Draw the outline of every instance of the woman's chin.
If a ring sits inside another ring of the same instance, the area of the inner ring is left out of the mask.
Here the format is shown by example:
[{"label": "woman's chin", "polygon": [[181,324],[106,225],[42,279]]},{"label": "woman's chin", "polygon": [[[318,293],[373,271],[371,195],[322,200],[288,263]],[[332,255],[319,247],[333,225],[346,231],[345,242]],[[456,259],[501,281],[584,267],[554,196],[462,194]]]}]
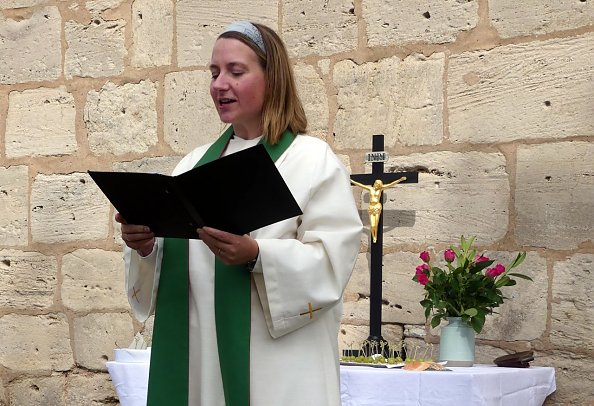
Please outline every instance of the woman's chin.
[{"label": "woman's chin", "polygon": [[228,116],[230,115],[224,114],[219,113],[219,118],[221,122],[228,124],[232,123],[232,118]]}]

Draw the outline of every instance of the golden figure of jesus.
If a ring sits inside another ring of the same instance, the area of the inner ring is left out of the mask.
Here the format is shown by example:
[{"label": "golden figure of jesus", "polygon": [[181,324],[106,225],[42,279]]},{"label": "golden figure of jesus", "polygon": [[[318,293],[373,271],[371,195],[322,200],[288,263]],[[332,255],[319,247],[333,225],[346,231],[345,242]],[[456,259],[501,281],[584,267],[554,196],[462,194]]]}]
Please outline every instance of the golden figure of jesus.
[{"label": "golden figure of jesus", "polygon": [[368,211],[370,223],[370,229],[372,237],[374,243],[377,242],[377,236],[379,220],[382,210],[382,206],[381,199],[383,190],[406,180],[406,177],[402,177],[394,181],[384,185],[381,180],[375,180],[373,186],[362,184],[351,179],[351,183],[355,185],[363,188],[369,191],[369,200]]}]

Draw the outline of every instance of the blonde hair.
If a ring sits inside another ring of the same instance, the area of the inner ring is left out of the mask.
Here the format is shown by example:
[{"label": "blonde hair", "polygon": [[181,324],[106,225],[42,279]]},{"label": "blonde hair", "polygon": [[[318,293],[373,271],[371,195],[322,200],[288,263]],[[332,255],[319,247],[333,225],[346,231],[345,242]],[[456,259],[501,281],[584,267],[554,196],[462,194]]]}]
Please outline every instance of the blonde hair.
[{"label": "blonde hair", "polygon": [[293,71],[285,45],[276,32],[265,25],[252,23],[260,31],[265,47],[265,53],[248,37],[241,33],[234,31],[223,32],[218,38],[232,38],[240,40],[251,48],[256,54],[265,73],[266,84],[264,101],[261,122],[263,136],[267,142],[273,145],[277,143],[283,133],[288,129],[295,134],[305,133],[307,126],[307,118],[297,91]]}]

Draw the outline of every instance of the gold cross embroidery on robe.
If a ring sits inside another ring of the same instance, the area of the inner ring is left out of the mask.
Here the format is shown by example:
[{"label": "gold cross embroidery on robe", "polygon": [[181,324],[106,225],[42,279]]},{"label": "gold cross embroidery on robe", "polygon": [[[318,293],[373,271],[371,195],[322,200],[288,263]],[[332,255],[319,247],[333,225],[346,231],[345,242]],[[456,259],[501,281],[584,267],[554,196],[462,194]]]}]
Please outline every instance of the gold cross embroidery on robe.
[{"label": "gold cross embroidery on robe", "polygon": [[308,304],[308,311],[299,314],[301,315],[301,316],[310,314],[309,315],[309,319],[313,319],[313,312],[317,311],[322,309],[323,308],[319,308],[313,309],[312,303],[310,301]]}]

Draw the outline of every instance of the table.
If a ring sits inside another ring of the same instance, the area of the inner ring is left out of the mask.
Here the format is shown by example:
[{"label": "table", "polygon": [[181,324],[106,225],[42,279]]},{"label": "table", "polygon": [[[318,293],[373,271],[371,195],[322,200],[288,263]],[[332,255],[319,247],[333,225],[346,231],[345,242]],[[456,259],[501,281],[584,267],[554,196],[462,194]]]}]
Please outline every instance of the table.
[{"label": "table", "polygon": [[[452,371],[407,371],[400,369],[377,368],[361,366],[341,366],[341,397],[343,406],[426,406],[441,405],[462,406],[470,405],[491,406],[541,406],[548,395],[556,391],[555,370],[551,367],[505,368],[488,365],[477,365],[467,368],[450,368]],[[109,361],[107,366],[119,399],[121,406],[145,406],[149,367],[149,362],[127,362]]]},{"label": "table", "polygon": [[375,368],[362,366],[341,366],[341,394],[343,406],[411,406],[449,405],[456,406],[475,405],[486,406],[490,405],[505,406],[541,406],[548,395],[556,391],[555,370],[551,367],[509,368],[498,367],[494,365],[476,365],[472,367],[452,367],[450,371],[408,371],[400,369]]}]

